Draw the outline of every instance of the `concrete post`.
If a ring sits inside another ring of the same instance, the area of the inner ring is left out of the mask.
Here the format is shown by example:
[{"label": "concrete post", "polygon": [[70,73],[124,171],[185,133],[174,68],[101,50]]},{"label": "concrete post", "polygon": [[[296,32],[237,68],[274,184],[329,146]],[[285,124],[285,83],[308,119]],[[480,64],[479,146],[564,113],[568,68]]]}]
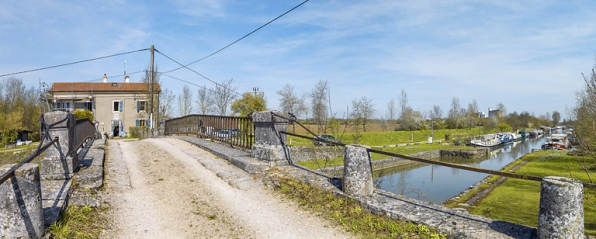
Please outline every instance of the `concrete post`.
[{"label": "concrete post", "polygon": [[41,160],[41,177],[45,180],[49,180],[70,179],[76,171],[78,167],[78,162],[77,153],[73,151],[70,155],[66,155],[75,147],[74,142],[74,137],[76,122],[76,116],[67,112],[57,111],[44,114],[44,119],[47,124],[51,124],[68,117],[68,119],[56,125],[49,130],[50,138],[59,137],[59,142],[57,146],[50,147],[46,151],[44,159]]},{"label": "concrete post", "polygon": [[[42,205],[40,177],[38,166],[37,164],[28,163],[15,170],[14,175],[15,175],[0,185],[0,238],[42,238],[44,231],[44,219]],[[0,172],[3,173],[9,170],[9,169],[16,164],[0,165]]]},{"label": "concrete post", "polygon": [[547,238],[584,238],[584,210],[583,205],[584,201],[583,190],[583,186],[578,180],[561,177],[546,177],[542,179],[541,189],[539,215],[537,231],[538,231],[538,238],[544,239]]},{"label": "concrete post", "polygon": [[345,194],[356,196],[368,196],[373,194],[374,187],[373,186],[373,179],[370,162],[370,154],[365,147],[354,145],[345,145],[344,170],[344,178],[342,187]]},{"label": "concrete post", "polygon": [[251,150],[251,154],[253,157],[269,161],[286,162],[286,157],[284,149],[282,146],[286,141],[287,136],[284,134],[280,134],[279,131],[287,131],[288,120],[272,115],[271,112],[287,117],[288,117],[288,114],[280,111],[263,111],[261,112],[255,112],[252,114],[252,118],[255,129],[255,142]]}]

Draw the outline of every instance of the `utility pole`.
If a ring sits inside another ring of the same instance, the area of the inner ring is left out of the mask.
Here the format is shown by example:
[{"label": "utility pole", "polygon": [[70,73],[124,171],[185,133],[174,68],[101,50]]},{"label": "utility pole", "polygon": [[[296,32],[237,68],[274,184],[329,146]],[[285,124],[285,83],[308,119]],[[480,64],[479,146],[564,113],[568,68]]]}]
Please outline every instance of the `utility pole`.
[{"label": "utility pole", "polygon": [[155,50],[154,45],[151,45],[150,52],[151,50],[150,65],[150,113],[150,129],[153,129],[154,124],[153,120],[154,104],[154,52]]}]

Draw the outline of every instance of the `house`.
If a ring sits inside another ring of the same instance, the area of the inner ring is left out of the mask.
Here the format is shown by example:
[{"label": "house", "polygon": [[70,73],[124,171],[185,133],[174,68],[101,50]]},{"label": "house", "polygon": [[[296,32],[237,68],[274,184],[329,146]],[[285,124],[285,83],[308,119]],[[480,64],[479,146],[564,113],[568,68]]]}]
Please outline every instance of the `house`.
[{"label": "house", "polygon": [[[78,109],[89,110],[93,113],[96,126],[98,131],[102,134],[114,135],[115,136],[120,135],[121,131],[128,132],[131,126],[150,126],[151,122],[149,88],[149,84],[140,82],[129,82],[129,78],[127,75],[124,82],[107,82],[107,77],[105,74],[103,83],[85,82],[54,82],[49,92],[49,96],[48,100],[51,105],[53,110],[60,110],[72,112]],[[158,97],[161,92],[160,84],[156,83],[154,85],[155,113],[159,105]]]}]

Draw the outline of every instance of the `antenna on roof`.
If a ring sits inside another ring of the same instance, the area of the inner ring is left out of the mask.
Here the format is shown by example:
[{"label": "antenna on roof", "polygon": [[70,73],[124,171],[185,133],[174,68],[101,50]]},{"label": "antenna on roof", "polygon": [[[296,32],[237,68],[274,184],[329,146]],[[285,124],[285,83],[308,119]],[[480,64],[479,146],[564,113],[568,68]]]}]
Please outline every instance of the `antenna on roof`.
[{"label": "antenna on roof", "polygon": [[126,61],[124,61],[124,71],[125,81],[126,79]]}]

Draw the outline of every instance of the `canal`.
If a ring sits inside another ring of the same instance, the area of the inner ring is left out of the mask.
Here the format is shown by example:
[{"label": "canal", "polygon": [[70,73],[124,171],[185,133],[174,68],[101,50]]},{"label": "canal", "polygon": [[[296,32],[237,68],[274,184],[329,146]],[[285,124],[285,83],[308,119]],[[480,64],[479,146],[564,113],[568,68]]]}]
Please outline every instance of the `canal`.
[{"label": "canal", "polygon": [[[415,163],[402,167],[397,167],[383,170],[375,171],[375,177],[374,181],[375,187],[411,198],[439,204],[458,194],[489,175],[486,174],[441,166],[422,163]],[[545,142],[545,137],[534,139],[527,139],[503,146],[492,151],[490,155],[477,159],[447,158],[441,158],[441,161],[450,162],[487,169],[498,170],[535,149],[540,149],[542,144]]]}]

